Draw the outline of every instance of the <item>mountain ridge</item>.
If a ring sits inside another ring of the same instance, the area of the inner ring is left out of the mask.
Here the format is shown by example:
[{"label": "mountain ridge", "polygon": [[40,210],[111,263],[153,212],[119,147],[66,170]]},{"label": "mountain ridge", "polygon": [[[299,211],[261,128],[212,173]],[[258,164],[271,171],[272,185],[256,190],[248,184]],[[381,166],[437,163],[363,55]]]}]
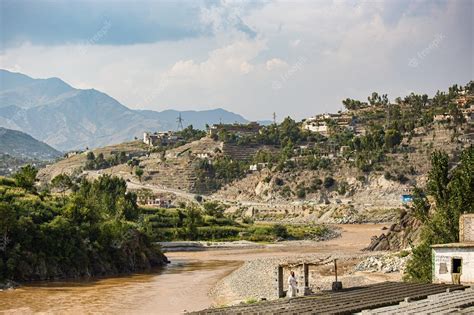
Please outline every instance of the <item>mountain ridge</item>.
[{"label": "mountain ridge", "polygon": [[206,124],[222,123],[245,123],[249,121],[243,117],[221,108],[199,111],[180,111],[169,109],[161,111],[133,109],[127,107],[105,93],[94,89],[77,89],[58,78],[35,79],[23,74],[0,69],[0,126],[25,132],[42,141],[62,151],[99,147],[123,142],[141,136],[146,131],[159,131],[176,130],[178,126],[176,119],[181,114],[185,126],[191,125],[198,129],[204,129]]},{"label": "mountain ridge", "polygon": [[45,143],[40,141],[25,133],[20,131],[8,129],[0,127],[0,154],[7,154],[16,158],[25,158],[37,160],[52,160],[62,155],[62,153]]}]

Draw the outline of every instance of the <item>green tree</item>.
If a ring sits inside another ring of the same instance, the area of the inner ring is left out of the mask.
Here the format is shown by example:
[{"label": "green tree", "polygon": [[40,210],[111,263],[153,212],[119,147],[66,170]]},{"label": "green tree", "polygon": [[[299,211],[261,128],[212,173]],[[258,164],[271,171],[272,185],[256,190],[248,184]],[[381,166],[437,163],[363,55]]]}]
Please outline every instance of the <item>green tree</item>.
[{"label": "green tree", "polygon": [[434,200],[434,205],[428,202],[427,196],[419,190],[415,191],[414,207],[413,213],[423,224],[420,244],[414,249],[412,259],[408,262],[405,275],[405,280],[423,282],[430,282],[432,277],[431,270],[431,245],[457,242],[459,233],[459,218],[462,213],[474,213],[474,147],[469,147],[462,152],[460,160],[455,168],[450,172],[448,154],[436,150],[432,155],[431,161],[432,167],[428,176],[427,195],[432,196]]},{"label": "green tree", "polygon": [[204,202],[203,206],[205,214],[208,215],[213,216],[217,218],[222,218],[224,215],[225,208],[224,210],[224,208],[219,202],[215,201]]},{"label": "green tree", "polygon": [[398,130],[390,129],[385,132],[384,140],[385,144],[385,146],[390,149],[391,149],[397,146],[401,143],[402,139],[402,135],[401,134]]},{"label": "green tree", "polygon": [[18,186],[30,191],[35,191],[35,187],[36,177],[38,170],[34,167],[33,166],[28,164],[20,169],[17,173],[14,174],[13,178],[15,179],[17,186]]},{"label": "green tree", "polygon": [[201,211],[197,208],[193,206],[192,206],[186,209],[186,216],[184,220],[184,231],[187,239],[190,240],[197,240],[199,236],[198,229],[198,225],[202,222],[202,218]]},{"label": "green tree", "polygon": [[144,173],[143,169],[139,168],[141,167],[136,167],[135,170],[135,174],[139,179],[140,183],[142,179],[142,177]]}]

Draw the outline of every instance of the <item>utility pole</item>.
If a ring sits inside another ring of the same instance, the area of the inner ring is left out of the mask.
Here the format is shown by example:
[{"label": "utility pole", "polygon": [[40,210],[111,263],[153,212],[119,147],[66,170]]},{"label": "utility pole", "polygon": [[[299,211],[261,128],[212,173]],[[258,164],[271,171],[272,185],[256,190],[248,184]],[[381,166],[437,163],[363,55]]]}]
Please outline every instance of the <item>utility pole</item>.
[{"label": "utility pole", "polygon": [[177,119],[178,126],[177,128],[178,130],[182,130],[184,129],[183,124],[184,119],[182,117],[180,112],[179,115]]},{"label": "utility pole", "polygon": [[277,113],[273,112],[273,122],[276,126],[276,114]]}]

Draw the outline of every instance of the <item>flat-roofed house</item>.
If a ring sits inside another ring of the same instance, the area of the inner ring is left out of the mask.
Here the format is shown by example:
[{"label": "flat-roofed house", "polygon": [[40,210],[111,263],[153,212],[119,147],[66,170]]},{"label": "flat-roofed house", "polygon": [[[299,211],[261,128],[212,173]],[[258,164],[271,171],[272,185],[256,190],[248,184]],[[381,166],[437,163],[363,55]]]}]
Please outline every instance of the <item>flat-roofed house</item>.
[{"label": "flat-roofed house", "polygon": [[468,284],[474,284],[474,214],[464,214],[460,216],[459,229],[459,243],[440,244],[432,245],[432,276],[433,283],[445,283]]}]

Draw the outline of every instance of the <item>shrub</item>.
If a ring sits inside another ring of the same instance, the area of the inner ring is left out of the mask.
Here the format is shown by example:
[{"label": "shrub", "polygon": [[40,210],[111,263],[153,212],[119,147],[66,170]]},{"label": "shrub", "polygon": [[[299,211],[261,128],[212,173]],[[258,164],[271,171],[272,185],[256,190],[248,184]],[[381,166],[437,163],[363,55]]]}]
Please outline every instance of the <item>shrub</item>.
[{"label": "shrub", "polygon": [[203,197],[200,195],[195,195],[194,198],[196,201],[200,203],[201,201],[202,203]]},{"label": "shrub", "polygon": [[325,188],[329,188],[333,186],[335,182],[334,178],[333,178],[329,176],[324,178],[323,185]]},{"label": "shrub", "polygon": [[284,184],[284,183],[283,179],[277,177],[275,180],[275,184],[278,186],[283,186]]},{"label": "shrub", "polygon": [[297,189],[297,193],[296,193],[298,198],[302,199],[306,197],[306,191],[304,187],[300,187]]},{"label": "shrub", "polygon": [[361,175],[357,177],[357,180],[363,183],[365,183],[366,179],[367,178],[363,175]]},{"label": "shrub", "polygon": [[275,236],[284,239],[288,237],[288,233],[287,229],[284,225],[278,224],[274,224],[273,227],[272,231]]}]

